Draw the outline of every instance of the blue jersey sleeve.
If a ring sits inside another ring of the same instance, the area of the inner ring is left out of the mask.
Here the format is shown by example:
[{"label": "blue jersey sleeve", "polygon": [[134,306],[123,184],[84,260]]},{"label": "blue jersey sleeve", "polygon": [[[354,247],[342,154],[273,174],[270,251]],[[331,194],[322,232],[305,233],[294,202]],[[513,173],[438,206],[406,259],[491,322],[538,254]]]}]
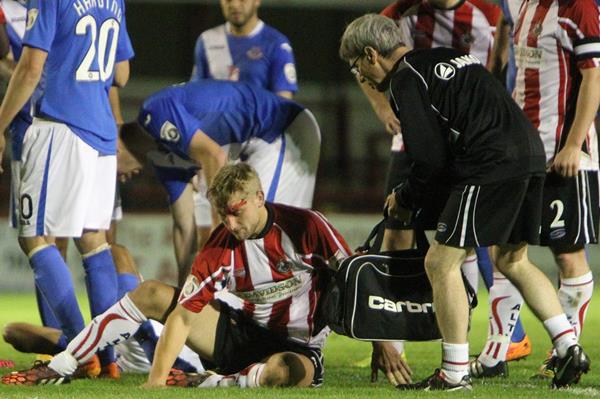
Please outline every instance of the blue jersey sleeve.
[{"label": "blue jersey sleeve", "polygon": [[154,99],[144,104],[138,117],[138,121],[153,138],[168,149],[189,160],[189,146],[193,136],[199,128],[199,121],[192,115],[174,97],[168,96],[157,99]]},{"label": "blue jersey sleeve", "polygon": [[194,53],[194,67],[190,81],[197,81],[203,79],[209,78],[209,71],[205,53],[204,43],[201,36],[199,36],[196,42]]},{"label": "blue jersey sleeve", "polygon": [[26,29],[25,35],[22,43],[27,46],[40,49],[49,52],[56,34],[57,24],[59,13],[59,0],[30,0],[28,5]]},{"label": "blue jersey sleeve", "polygon": [[124,15],[120,25],[118,45],[115,58],[116,62],[120,62],[125,61],[130,59],[134,57],[134,52],[133,48],[128,32],[126,25],[125,17]]},{"label": "blue jersey sleeve", "polygon": [[271,55],[272,63],[271,63],[269,76],[271,77],[269,84],[269,90],[273,92],[286,91],[296,92],[298,90],[297,83],[297,78],[295,64],[292,48],[288,41],[280,41],[273,47]]}]

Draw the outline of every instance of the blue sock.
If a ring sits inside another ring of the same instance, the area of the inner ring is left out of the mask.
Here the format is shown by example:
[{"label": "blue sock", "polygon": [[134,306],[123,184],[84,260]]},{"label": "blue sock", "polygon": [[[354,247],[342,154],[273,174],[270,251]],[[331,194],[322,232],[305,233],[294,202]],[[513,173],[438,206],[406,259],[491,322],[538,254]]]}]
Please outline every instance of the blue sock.
[{"label": "blue sock", "polygon": [[[155,349],[158,342],[158,338],[149,320],[148,320],[143,323],[134,335],[134,337],[144,351],[149,362],[152,363],[153,361]],[[197,372],[196,368],[186,361],[178,357],[173,364],[173,368],[187,372]]]},{"label": "blue sock", "polygon": [[[488,249],[486,246],[481,248],[476,248],[476,251],[478,259],[478,266],[488,291],[493,284],[493,269],[491,260],[489,256]],[[523,328],[520,317],[519,318],[515,326],[513,333],[511,337],[511,342],[519,342],[523,340],[526,334]]]},{"label": "blue sock", "polygon": [[70,272],[64,260],[55,246],[51,245],[36,252],[29,260],[31,266],[34,274],[35,283],[59,324],[60,328],[69,340],[74,338],[85,326],[81,312],[75,296],[73,284]]},{"label": "blue sock", "polygon": [[478,267],[481,275],[483,279],[488,292],[490,288],[493,284],[493,270],[492,263],[488,251],[488,247],[477,247],[475,250],[477,255],[478,261]]},{"label": "blue sock", "polygon": [[62,329],[59,322],[54,315],[50,306],[43,296],[43,295],[37,287],[35,289],[36,300],[41,321],[43,326],[58,329]]},{"label": "blue sock", "polygon": [[[90,307],[92,318],[102,313],[116,302],[118,290],[117,283],[117,277],[113,259],[109,247],[93,255],[83,258],[83,265],[86,273],[85,278]],[[115,361],[113,346],[102,351],[98,352],[99,360],[103,366]]]},{"label": "blue sock", "polygon": [[135,274],[127,273],[117,273],[118,289],[118,299],[122,298],[126,293],[135,289],[139,284],[138,278]]},{"label": "blue sock", "polygon": [[63,334],[62,334],[59,339],[59,340],[56,345],[60,350],[60,351],[64,351],[67,347],[69,341],[68,341],[67,337]]}]

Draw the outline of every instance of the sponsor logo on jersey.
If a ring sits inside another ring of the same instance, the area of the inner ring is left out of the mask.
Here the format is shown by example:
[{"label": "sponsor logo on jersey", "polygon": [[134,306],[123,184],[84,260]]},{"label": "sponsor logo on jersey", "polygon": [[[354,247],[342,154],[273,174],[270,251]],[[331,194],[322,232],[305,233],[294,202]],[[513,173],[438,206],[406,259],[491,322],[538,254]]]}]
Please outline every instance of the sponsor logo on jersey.
[{"label": "sponsor logo on jersey", "polygon": [[443,62],[436,64],[434,68],[434,72],[437,77],[443,80],[448,80],[454,77],[456,73],[456,72],[455,68],[451,65],[447,63]]},{"label": "sponsor logo on jersey", "polygon": [[374,310],[381,310],[396,313],[408,312],[409,313],[434,313],[435,311],[433,303],[417,303],[409,301],[399,301],[395,302],[391,300],[378,296],[370,295],[368,301],[368,307]]},{"label": "sponsor logo on jersey", "polygon": [[160,139],[164,141],[176,143],[180,141],[181,136],[179,131],[170,121],[165,121],[161,128],[160,133]]},{"label": "sponsor logo on jersey", "polygon": [[543,53],[542,49],[524,46],[515,46],[514,49],[515,60],[517,67],[522,68],[533,68],[537,69],[543,66]]},{"label": "sponsor logo on jersey", "polygon": [[246,53],[247,57],[253,60],[257,60],[262,58],[263,57],[263,53],[260,47],[251,47]]},{"label": "sponsor logo on jersey", "polygon": [[451,60],[450,59],[450,63],[456,67],[458,69],[460,69],[466,66],[478,64],[481,64],[481,61],[476,57],[472,55],[462,55],[464,56],[457,57]]},{"label": "sponsor logo on jersey", "polygon": [[295,65],[292,63],[286,63],[284,67],[284,74],[287,80],[290,84],[295,84],[297,81],[297,77]]},{"label": "sponsor logo on jersey", "polygon": [[302,281],[299,277],[295,276],[294,277],[271,284],[266,288],[262,288],[251,291],[236,291],[235,295],[245,300],[255,304],[263,304],[274,303],[289,298],[302,287]]},{"label": "sponsor logo on jersey", "polygon": [[35,8],[33,8],[27,11],[27,19],[26,30],[30,30],[34,25],[37,20],[37,18],[39,14],[39,10]]},{"label": "sponsor logo on jersey", "polygon": [[292,48],[290,44],[288,43],[282,43],[280,47],[285,51],[289,52],[290,53],[292,52]]}]

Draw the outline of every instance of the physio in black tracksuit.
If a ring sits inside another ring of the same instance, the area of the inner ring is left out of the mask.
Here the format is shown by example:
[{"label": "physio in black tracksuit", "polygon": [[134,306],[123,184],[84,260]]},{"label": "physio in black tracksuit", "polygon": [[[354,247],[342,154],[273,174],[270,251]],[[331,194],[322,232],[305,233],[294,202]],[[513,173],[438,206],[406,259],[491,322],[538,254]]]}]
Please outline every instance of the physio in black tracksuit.
[{"label": "physio in black tracksuit", "polygon": [[461,263],[474,247],[492,246],[491,253],[494,264],[519,290],[532,310],[544,324],[560,356],[554,386],[565,386],[577,382],[581,374],[589,370],[589,360],[583,351],[560,305],[556,292],[548,279],[527,257],[527,244],[539,244],[545,159],[543,145],[536,130],[499,82],[487,71],[478,59],[452,49],[443,48],[412,51],[402,44],[401,33],[393,21],[383,16],[369,14],[355,20],[346,28],[340,44],[340,56],[360,79],[383,91],[389,90],[391,106],[400,122],[406,151],[414,163],[407,177],[386,200],[390,214],[409,224],[413,213],[434,196],[440,180],[450,187],[449,196],[441,196],[442,203],[435,236],[425,259],[425,265],[433,290],[437,321],[443,337],[442,367],[422,383],[408,386],[412,388],[456,390],[471,390],[467,339],[468,319],[468,304],[460,272]]}]

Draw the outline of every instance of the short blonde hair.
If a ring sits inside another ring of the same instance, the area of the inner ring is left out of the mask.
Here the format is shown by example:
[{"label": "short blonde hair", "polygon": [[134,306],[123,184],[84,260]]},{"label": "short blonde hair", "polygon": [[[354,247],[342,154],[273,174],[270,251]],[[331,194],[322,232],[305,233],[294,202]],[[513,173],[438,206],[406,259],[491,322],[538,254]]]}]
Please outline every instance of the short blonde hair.
[{"label": "short blonde hair", "polygon": [[262,190],[261,184],[257,172],[251,166],[246,163],[237,163],[224,166],[219,171],[215,177],[207,193],[208,198],[216,209],[225,209],[229,200],[234,193],[242,192],[248,195]]}]

